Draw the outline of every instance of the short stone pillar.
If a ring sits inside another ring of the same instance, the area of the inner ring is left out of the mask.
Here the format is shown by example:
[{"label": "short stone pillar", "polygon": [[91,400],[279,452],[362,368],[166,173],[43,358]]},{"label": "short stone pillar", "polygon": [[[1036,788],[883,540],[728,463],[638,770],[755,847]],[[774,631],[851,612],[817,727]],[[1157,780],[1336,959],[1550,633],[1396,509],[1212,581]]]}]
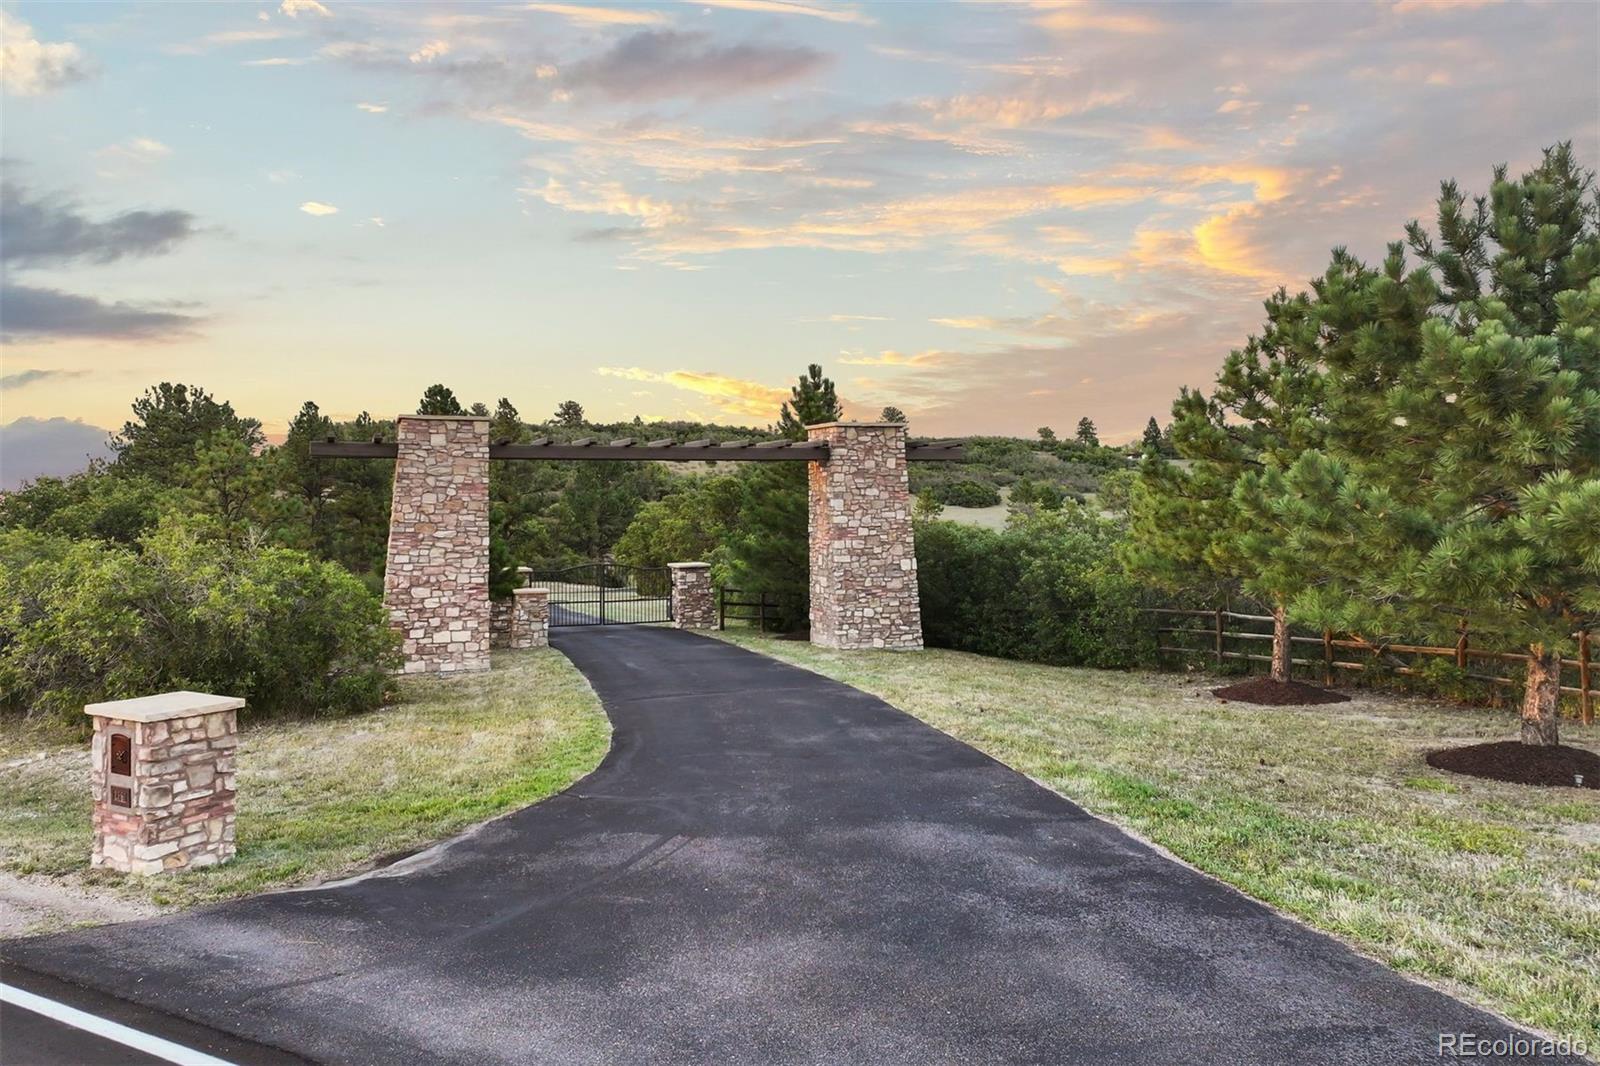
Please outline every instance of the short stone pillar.
[{"label": "short stone pillar", "polygon": [[91,763],[94,837],[91,864],[130,873],[151,874],[217,864],[235,855],[235,755],[237,743],[237,711],[246,705],[244,699],[185,691],[86,705],[85,712],[94,718]]},{"label": "short stone pillar", "polygon": [[819,646],[843,649],[921,649],[923,645],[906,452],[906,428],[903,424],[839,422],[808,426],[808,439],[825,441],[829,447],[829,459],[808,463],[810,567],[810,639]]},{"label": "short stone pillar", "polygon": [[548,646],[549,616],[549,590],[545,588],[523,588],[514,589],[511,628],[506,646],[512,649],[540,648]]},{"label": "short stone pillar", "polygon": [[716,607],[709,562],[677,562],[668,564],[671,580],[671,598],[673,625],[679,629],[715,629],[717,622]]},{"label": "short stone pillar", "polygon": [[385,576],[385,601],[393,625],[403,636],[404,673],[450,673],[489,669],[490,644],[488,459],[489,418],[470,416],[399,415],[396,420],[397,455]]}]

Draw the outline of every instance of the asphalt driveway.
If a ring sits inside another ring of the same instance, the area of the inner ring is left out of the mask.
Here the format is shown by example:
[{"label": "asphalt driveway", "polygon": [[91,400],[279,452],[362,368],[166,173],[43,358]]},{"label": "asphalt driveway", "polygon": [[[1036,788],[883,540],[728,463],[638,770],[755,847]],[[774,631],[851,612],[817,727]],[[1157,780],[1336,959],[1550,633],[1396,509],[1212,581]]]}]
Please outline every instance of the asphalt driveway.
[{"label": "asphalt driveway", "polygon": [[1438,1063],[1439,1033],[1512,1034],[1504,1022],[1396,974],[1155,852],[993,760],[860,691],[717,641],[654,626],[559,630],[555,643],[591,679],[615,725],[614,748],[599,770],[568,791],[375,876],[324,889],[259,896],[179,916],[3,944],[5,959],[320,1061],[339,1063],[1227,1063]]}]

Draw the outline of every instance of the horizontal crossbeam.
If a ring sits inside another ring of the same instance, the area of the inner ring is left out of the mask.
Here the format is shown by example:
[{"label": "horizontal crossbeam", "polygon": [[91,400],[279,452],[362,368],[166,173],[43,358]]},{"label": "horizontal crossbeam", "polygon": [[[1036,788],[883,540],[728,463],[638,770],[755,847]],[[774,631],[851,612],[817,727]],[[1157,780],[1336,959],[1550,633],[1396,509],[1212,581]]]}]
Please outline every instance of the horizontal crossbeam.
[{"label": "horizontal crossbeam", "polygon": [[[696,441],[685,443],[657,442],[641,445],[630,440],[602,443],[587,438],[566,444],[543,439],[524,444],[490,444],[490,460],[665,461],[819,461],[828,459],[829,451],[825,441],[712,442]],[[399,453],[396,441],[349,441],[327,440],[310,442],[309,452],[313,459],[395,459]],[[907,458],[911,461],[951,461],[963,458],[962,441],[914,442],[907,445]]]}]

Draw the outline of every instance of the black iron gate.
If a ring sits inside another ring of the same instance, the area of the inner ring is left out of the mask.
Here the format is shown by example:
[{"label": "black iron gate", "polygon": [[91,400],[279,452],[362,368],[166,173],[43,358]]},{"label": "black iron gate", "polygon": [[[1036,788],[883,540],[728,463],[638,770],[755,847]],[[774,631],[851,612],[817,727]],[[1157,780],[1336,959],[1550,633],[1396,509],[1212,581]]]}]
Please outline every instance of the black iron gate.
[{"label": "black iron gate", "polygon": [[552,626],[607,625],[668,622],[673,618],[669,568],[636,567],[606,562],[597,562],[553,570],[532,571],[528,576],[529,586],[549,588],[550,622]]}]

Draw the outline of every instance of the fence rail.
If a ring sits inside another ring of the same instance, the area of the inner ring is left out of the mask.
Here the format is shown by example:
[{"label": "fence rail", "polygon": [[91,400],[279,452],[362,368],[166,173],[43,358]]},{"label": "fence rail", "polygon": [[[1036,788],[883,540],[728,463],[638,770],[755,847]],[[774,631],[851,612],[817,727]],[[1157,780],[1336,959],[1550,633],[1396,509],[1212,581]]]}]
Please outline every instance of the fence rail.
[{"label": "fence rail", "polygon": [[[1500,687],[1521,688],[1523,680],[1469,670],[1473,660],[1520,664],[1527,662],[1527,655],[1471,647],[1467,629],[1463,628],[1454,647],[1393,643],[1374,643],[1354,637],[1339,637],[1326,629],[1320,636],[1290,635],[1291,665],[1322,670],[1323,684],[1332,684],[1336,671],[1366,671],[1379,656],[1387,654],[1451,657],[1465,677]],[[1271,615],[1249,614],[1222,609],[1144,608],[1147,614],[1208,619],[1210,626],[1157,626],[1158,651],[1167,654],[1211,656],[1219,667],[1227,660],[1270,663],[1272,656],[1230,649],[1229,641],[1272,641],[1274,635],[1228,628],[1229,621],[1273,623]],[[1580,717],[1585,725],[1593,723],[1595,707],[1600,701],[1600,680],[1592,666],[1592,634],[1586,630],[1578,632],[1578,658],[1560,658],[1557,673],[1574,668],[1577,673],[1577,685],[1560,685],[1560,693],[1579,697]],[[1166,643],[1167,637],[1180,636],[1205,636],[1208,647],[1187,647]],[[1316,646],[1322,653],[1316,658],[1294,657],[1296,646]],[[1368,653],[1366,662],[1337,658],[1337,651],[1350,650]],[[1393,665],[1392,672],[1407,676],[1417,673],[1415,666]]]},{"label": "fence rail", "polygon": [[725,629],[727,621],[731,618],[736,621],[756,621],[761,632],[767,632],[769,619],[775,622],[782,620],[783,600],[778,594],[766,592],[758,593],[732,588],[718,587],[718,630]]}]

